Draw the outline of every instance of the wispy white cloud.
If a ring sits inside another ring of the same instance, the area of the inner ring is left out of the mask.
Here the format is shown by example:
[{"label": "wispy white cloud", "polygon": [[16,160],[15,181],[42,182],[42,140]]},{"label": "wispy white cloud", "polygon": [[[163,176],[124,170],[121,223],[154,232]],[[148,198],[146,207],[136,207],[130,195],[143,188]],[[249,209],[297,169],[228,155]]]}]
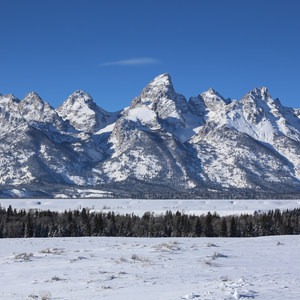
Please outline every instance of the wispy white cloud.
[{"label": "wispy white cloud", "polygon": [[119,66],[138,66],[149,65],[158,64],[159,62],[157,59],[148,57],[144,57],[140,58],[134,58],[116,61],[112,61],[99,64],[98,66],[100,67]]}]

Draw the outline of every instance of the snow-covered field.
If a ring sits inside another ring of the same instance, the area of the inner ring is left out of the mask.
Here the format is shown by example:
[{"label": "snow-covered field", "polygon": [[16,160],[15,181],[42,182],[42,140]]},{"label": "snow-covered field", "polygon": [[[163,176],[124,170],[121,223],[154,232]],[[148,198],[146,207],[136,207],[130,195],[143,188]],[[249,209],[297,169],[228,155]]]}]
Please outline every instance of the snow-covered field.
[{"label": "snow-covered field", "polygon": [[282,210],[289,209],[300,208],[300,200],[213,200],[179,200],[175,199],[163,200],[120,199],[34,199],[0,199],[0,205],[7,208],[11,204],[13,208],[20,209],[34,209],[59,211],[79,209],[80,210],[84,207],[91,210],[107,212],[110,211],[121,214],[133,213],[140,216],[149,211],[157,214],[164,213],[168,210],[174,212],[179,211],[188,214],[205,214],[209,211],[212,212],[216,211],[218,214],[223,215],[247,213],[251,214],[257,211],[264,211],[273,210],[277,208]]},{"label": "snow-covered field", "polygon": [[[133,300],[220,299],[300,299],[300,236],[272,236],[274,237],[242,238],[118,238],[97,237],[30,239],[0,239],[0,299],[41,299],[45,300],[54,299],[60,300],[85,299]],[[252,213],[256,210],[299,208],[300,202],[296,200],[141,200],[118,200],[112,199],[90,200],[50,200],[14,199],[6,200],[0,199],[1,206],[27,209],[34,208],[61,211],[67,209],[80,209],[84,207],[101,211],[111,211],[141,215],[146,211],[160,213],[168,210],[199,214],[214,211],[222,215],[247,212]]]},{"label": "snow-covered field", "polygon": [[300,236],[276,236],[274,237],[248,238],[164,238],[155,239],[135,238],[100,238],[96,237],[74,238],[24,239],[0,239],[0,299],[68,299],[151,300],[204,299],[300,299],[300,258],[299,254],[300,244]]}]

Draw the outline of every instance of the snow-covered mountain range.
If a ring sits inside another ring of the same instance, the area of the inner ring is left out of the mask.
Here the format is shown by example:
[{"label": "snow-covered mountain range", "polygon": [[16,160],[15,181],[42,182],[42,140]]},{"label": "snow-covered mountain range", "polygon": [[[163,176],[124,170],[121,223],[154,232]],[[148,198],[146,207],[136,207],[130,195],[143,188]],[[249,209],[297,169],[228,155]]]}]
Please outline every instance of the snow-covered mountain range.
[{"label": "snow-covered mountain range", "polygon": [[30,93],[21,101],[12,95],[0,95],[0,182],[3,191],[11,191],[13,187],[19,191],[31,190],[53,196],[65,189],[88,188],[131,192],[136,194],[172,192],[190,193],[233,192],[300,193],[300,110],[284,107],[278,99],[273,99],[266,87],[257,88],[249,92],[240,100],[225,99],[215,90],[211,89],[188,100],[182,95],[177,93],[168,74],[162,74],[157,77],[144,88],[140,96],[136,97],[126,109],[112,114],[97,106],[90,95],[81,90],[74,92],[59,108],[55,109],[45,102],[34,92]]}]

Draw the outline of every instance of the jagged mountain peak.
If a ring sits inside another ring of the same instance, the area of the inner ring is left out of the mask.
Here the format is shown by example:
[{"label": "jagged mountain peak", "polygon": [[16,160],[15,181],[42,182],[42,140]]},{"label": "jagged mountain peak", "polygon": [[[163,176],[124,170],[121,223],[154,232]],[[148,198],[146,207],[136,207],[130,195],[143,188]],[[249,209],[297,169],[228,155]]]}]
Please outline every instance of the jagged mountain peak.
[{"label": "jagged mountain peak", "polygon": [[71,94],[65,102],[70,104],[72,105],[76,103],[78,103],[82,105],[92,105],[94,102],[93,98],[88,93],[83,90],[76,90]]},{"label": "jagged mountain peak", "polygon": [[188,105],[186,100],[184,96],[175,92],[171,78],[169,74],[165,73],[154,78],[142,91],[141,95],[135,98],[132,102],[128,114],[133,114],[130,110],[134,110],[134,114],[136,114],[136,109],[140,109],[143,108],[143,114],[147,113],[147,120],[149,115],[151,118],[151,124],[156,124],[155,127],[157,127],[156,122],[163,122],[165,126],[175,129],[177,127],[184,126],[183,122],[184,123],[182,114],[188,112]]},{"label": "jagged mountain peak", "polygon": [[45,103],[39,95],[35,92],[30,92],[25,96],[21,102],[20,106],[30,105],[34,105],[34,108],[39,110],[42,109]]},{"label": "jagged mountain peak", "polygon": [[220,94],[215,90],[213,88],[209,88],[206,92],[201,93],[198,97],[198,99],[203,99],[203,101],[205,105],[207,108],[212,110],[219,109],[220,104],[222,106],[223,106],[230,103],[231,101],[230,99],[226,99]]},{"label": "jagged mountain peak", "polygon": [[8,94],[6,95],[0,95],[1,102],[19,103],[20,101],[17,97],[12,94]]},{"label": "jagged mountain peak", "polygon": [[207,91],[207,93],[214,94],[218,94],[218,93],[214,88],[210,87]]},{"label": "jagged mountain peak", "polygon": [[72,94],[73,94],[76,95],[74,94],[82,95],[86,95],[90,96],[88,93],[81,89],[77,89],[79,90],[75,90]]},{"label": "jagged mountain peak", "polygon": [[262,101],[267,102],[271,100],[271,101],[273,100],[270,93],[269,92],[268,88],[264,87],[258,87],[260,88],[255,88],[246,94],[243,98],[249,98],[255,101]]},{"label": "jagged mountain peak", "polygon": [[101,108],[96,104],[91,96],[86,92],[82,90],[77,90],[71,94],[56,111],[63,119],[69,121],[72,126],[76,129],[88,133],[94,133],[114,122],[117,118],[119,112],[114,113],[110,113]]},{"label": "jagged mountain peak", "polygon": [[24,99],[31,98],[33,98],[41,100],[41,98],[38,93],[34,92],[36,91],[32,91],[30,92],[26,95]]},{"label": "jagged mountain peak", "polygon": [[0,132],[3,133],[3,132],[9,134],[9,133],[17,128],[21,125],[21,128],[26,123],[19,111],[20,100],[12,94],[8,94],[6,95],[0,96]]},{"label": "jagged mountain peak", "polygon": [[256,93],[262,95],[269,95],[269,91],[267,87],[263,86],[259,87],[257,87],[252,90],[253,93]]},{"label": "jagged mountain peak", "polygon": [[209,88],[208,90],[202,93],[201,92],[201,96],[205,99],[206,98],[216,99],[214,100],[226,102],[225,98],[214,89],[213,88]]},{"label": "jagged mountain peak", "polygon": [[90,94],[85,91],[81,89],[77,89],[79,90],[75,90],[71,95],[75,96],[79,96],[89,98],[91,98]]},{"label": "jagged mountain peak", "polygon": [[166,97],[164,98],[174,99],[175,95],[175,91],[173,85],[170,75],[166,73],[165,73],[156,77],[143,89],[141,97],[143,101],[143,99],[146,101],[151,100],[155,100],[159,98]]},{"label": "jagged mountain peak", "polygon": [[269,110],[269,105],[273,106],[274,105],[274,101],[271,96],[267,88],[263,87],[259,88],[255,88],[242,97],[242,98],[240,102],[245,107],[243,108],[249,111],[252,110],[251,114],[255,114],[262,113],[262,110],[263,111]]},{"label": "jagged mountain peak", "polygon": [[28,93],[20,102],[20,106],[25,107],[23,106],[30,105],[34,105],[32,106],[36,109],[41,109],[45,106],[49,107],[50,108],[51,106],[41,98],[39,94],[33,91],[33,92]]},{"label": "jagged mountain peak", "polygon": [[164,73],[162,74],[161,74],[155,77],[149,84],[149,85],[154,86],[160,85],[169,86],[173,86],[171,77],[168,73]]},{"label": "jagged mountain peak", "polygon": [[267,114],[271,114],[277,118],[284,114],[285,109],[278,98],[273,99],[270,93],[266,87],[259,87],[261,88],[256,88],[249,92],[241,99],[241,103],[245,112],[250,116],[255,116],[255,122],[257,122],[263,118]]},{"label": "jagged mountain peak", "polygon": [[45,101],[35,92],[29,92],[19,104],[19,110],[20,114],[24,117],[24,119],[32,125],[36,122],[41,124],[37,126],[47,126],[62,127],[62,120],[60,120],[54,108],[50,104]]},{"label": "jagged mountain peak", "polygon": [[[65,100],[61,106],[56,109],[59,114],[63,114],[63,118],[67,117],[67,115],[65,114],[71,113],[79,113],[83,111],[94,111],[98,109],[98,108],[92,97],[86,92],[82,90],[76,90]],[[64,115],[63,113],[64,111],[65,113]]]}]

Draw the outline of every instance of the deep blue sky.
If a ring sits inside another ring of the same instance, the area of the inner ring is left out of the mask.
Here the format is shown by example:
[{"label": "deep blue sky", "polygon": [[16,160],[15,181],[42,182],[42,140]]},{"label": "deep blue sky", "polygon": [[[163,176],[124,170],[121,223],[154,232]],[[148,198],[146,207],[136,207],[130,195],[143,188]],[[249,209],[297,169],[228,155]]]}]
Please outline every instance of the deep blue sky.
[{"label": "deep blue sky", "polygon": [[212,87],[224,96],[239,99],[247,92],[255,87],[267,86],[273,97],[278,97],[285,106],[300,107],[300,0],[150,0],[47,0],[0,0],[0,94],[14,93],[21,100],[29,91],[36,91],[45,100],[55,107],[59,106],[74,90],[83,89],[91,94],[97,104],[109,111],[117,110],[129,105],[130,101],[139,94],[145,85],[160,73],[170,73],[176,90],[187,97],[194,96]]}]

